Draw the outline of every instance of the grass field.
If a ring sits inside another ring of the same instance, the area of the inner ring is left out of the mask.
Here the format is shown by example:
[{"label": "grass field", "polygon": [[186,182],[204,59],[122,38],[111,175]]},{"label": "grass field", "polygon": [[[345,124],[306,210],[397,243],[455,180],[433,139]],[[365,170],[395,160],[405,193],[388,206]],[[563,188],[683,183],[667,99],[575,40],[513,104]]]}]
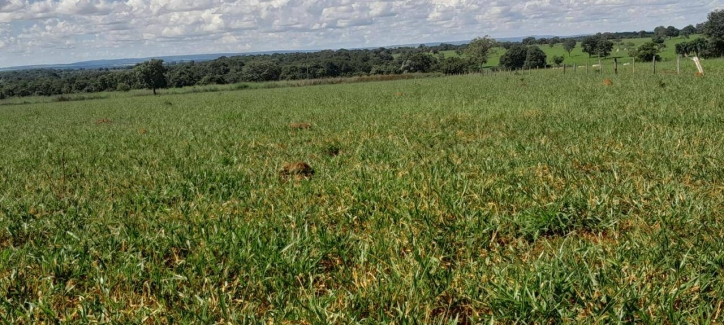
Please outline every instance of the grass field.
[{"label": "grass field", "polygon": [[[722,323],[724,298],[724,146],[724,94],[721,87],[724,61],[706,61],[707,76],[694,78],[692,70],[681,75],[562,73],[557,70],[351,84],[125,97],[0,107],[0,291],[0,322],[9,324],[62,323],[194,323],[339,324],[606,323]],[[305,161],[316,171],[310,179],[285,178],[280,172],[285,163]],[[289,129],[291,122],[311,122],[311,130]],[[614,85],[602,85],[607,76]]]}]

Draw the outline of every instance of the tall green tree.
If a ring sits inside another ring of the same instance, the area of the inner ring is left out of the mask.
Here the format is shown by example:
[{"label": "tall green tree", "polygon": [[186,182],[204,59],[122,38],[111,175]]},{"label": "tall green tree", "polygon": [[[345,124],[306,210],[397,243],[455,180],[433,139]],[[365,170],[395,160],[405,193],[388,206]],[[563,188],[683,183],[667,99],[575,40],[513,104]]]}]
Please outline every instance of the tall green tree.
[{"label": "tall green tree", "polygon": [[696,34],[696,27],[695,27],[692,25],[688,25],[681,30],[681,35],[688,39],[691,35]]},{"label": "tall green tree", "polygon": [[594,36],[587,36],[589,37],[585,37],[581,43],[582,50],[583,52],[588,54],[589,58],[594,55],[596,54],[596,49],[598,45],[599,39],[598,37]]},{"label": "tall green tree", "polygon": [[496,41],[488,36],[487,35],[484,37],[479,37],[474,39],[470,42],[465,50],[465,54],[467,55],[470,60],[481,67],[488,61],[488,55],[491,49],[496,46]]},{"label": "tall green tree", "polygon": [[523,45],[533,45],[537,44],[537,41],[535,37],[527,37],[523,39],[522,42]]},{"label": "tall green tree", "polygon": [[576,47],[577,43],[575,39],[569,38],[570,39],[566,39],[563,43],[564,51],[565,49],[568,53],[570,58],[572,50]]},{"label": "tall green tree", "polygon": [[669,39],[672,39],[674,37],[678,37],[680,33],[680,32],[676,27],[672,26],[668,26],[666,29],[665,35],[669,37]]},{"label": "tall green tree", "polygon": [[704,35],[708,38],[709,44],[709,50],[711,55],[715,56],[724,55],[724,9],[716,10],[708,14],[708,20],[703,27],[703,31]]},{"label": "tall green tree", "polygon": [[657,36],[664,37],[666,36],[667,28],[664,26],[659,26],[654,29],[654,35]]},{"label": "tall green tree", "polygon": [[546,67],[547,57],[544,51],[537,46],[531,46],[527,48],[526,58],[524,64],[524,68],[530,68],[528,69],[538,68],[542,68]]},{"label": "tall green tree", "polygon": [[153,90],[153,94],[156,95],[156,90],[160,88],[165,88],[167,85],[167,80],[165,74],[167,70],[163,64],[163,60],[157,59],[153,59],[137,65],[135,69],[139,82],[147,88]]},{"label": "tall green tree", "polygon": [[500,64],[503,68],[514,70],[522,68],[525,64],[527,56],[528,50],[526,46],[518,44],[512,46],[501,56],[500,60]]},{"label": "tall green tree", "polygon": [[649,62],[655,60],[660,62],[661,58],[658,54],[660,50],[659,46],[655,43],[649,42],[640,46],[636,51],[635,56],[637,60],[645,62]]},{"label": "tall green tree", "polygon": [[607,39],[605,35],[599,33],[598,35],[586,37],[581,44],[583,52],[589,54],[589,58],[594,55],[601,57],[608,57],[613,49],[613,42]]}]

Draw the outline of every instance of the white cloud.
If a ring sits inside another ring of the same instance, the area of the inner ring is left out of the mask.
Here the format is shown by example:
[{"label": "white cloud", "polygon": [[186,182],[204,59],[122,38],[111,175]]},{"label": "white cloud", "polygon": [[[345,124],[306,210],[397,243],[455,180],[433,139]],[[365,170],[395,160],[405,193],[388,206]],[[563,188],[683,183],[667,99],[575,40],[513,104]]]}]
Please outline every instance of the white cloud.
[{"label": "white cloud", "polygon": [[544,0],[523,1],[519,0],[285,0],[0,0],[0,66],[68,62],[93,59],[241,51],[259,51],[279,49],[306,49],[377,46],[438,41],[464,40],[488,34],[497,37],[549,34],[569,35],[593,32],[650,29],[660,24],[682,26],[705,20],[707,12],[724,6],[713,0]]}]

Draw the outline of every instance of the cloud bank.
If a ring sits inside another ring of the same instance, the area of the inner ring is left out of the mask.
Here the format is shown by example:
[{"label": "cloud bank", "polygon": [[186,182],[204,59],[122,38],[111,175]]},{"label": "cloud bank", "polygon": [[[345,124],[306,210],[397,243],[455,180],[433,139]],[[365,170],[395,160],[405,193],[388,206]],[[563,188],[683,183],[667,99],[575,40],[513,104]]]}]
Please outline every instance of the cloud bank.
[{"label": "cloud bank", "polygon": [[686,1],[664,0],[538,0],[534,1],[410,0],[356,1],[344,0],[32,0],[0,0],[0,66],[74,62],[83,60],[227,52],[364,47],[451,40],[463,40],[485,35],[500,37],[539,34],[569,35],[602,31],[647,30],[662,24],[680,27],[705,20],[708,12],[724,7],[718,0],[692,0]]}]

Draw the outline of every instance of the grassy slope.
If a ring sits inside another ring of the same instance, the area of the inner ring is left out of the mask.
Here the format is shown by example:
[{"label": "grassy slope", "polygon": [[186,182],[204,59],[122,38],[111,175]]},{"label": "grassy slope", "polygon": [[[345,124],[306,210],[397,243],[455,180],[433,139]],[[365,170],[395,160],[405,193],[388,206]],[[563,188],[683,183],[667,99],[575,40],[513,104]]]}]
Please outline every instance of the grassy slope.
[{"label": "grassy slope", "polygon": [[[297,321],[312,323],[431,323],[461,319],[528,323],[573,322],[700,323],[719,317],[724,295],[724,225],[721,221],[724,147],[724,97],[720,83],[724,68],[721,61],[711,61],[712,70],[706,78],[622,74],[613,78],[614,87],[601,86],[602,76],[549,71],[525,75],[470,76],[361,84],[125,98],[3,107],[0,111],[0,185],[0,320],[33,323],[56,318],[77,322],[182,323]],[[284,162],[307,160],[317,171],[312,181],[284,182],[277,175]],[[315,126],[309,131],[291,131],[285,126],[291,121],[309,121]],[[342,149],[338,157],[327,156],[330,146]],[[95,124],[101,118],[112,120],[111,124]]]}]

